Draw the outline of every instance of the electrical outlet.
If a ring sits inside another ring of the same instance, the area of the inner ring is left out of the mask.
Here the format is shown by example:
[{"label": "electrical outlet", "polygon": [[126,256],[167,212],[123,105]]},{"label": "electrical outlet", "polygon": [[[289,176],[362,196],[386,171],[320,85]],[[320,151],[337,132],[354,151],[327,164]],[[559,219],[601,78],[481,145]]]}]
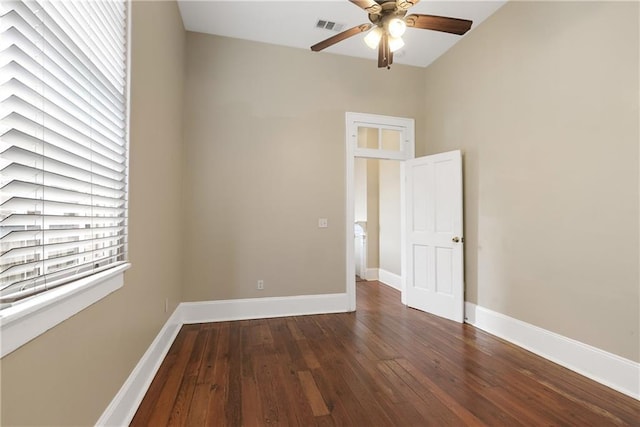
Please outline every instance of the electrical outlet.
[{"label": "electrical outlet", "polygon": [[263,290],[264,288],[264,280],[258,280],[257,283],[257,289],[259,290]]},{"label": "electrical outlet", "polygon": [[318,227],[321,228],[327,228],[328,226],[328,219],[326,218],[319,218],[318,221]]}]

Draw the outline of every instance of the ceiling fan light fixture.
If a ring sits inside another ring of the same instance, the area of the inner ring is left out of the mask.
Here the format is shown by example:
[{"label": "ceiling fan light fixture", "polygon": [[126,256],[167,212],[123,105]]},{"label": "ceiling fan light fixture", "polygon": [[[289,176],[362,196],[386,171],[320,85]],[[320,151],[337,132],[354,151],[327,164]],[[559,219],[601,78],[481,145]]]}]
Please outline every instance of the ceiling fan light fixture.
[{"label": "ceiling fan light fixture", "polygon": [[397,38],[401,37],[405,33],[406,29],[406,24],[403,19],[394,18],[388,21],[387,28],[390,36]]},{"label": "ceiling fan light fixture", "polygon": [[389,36],[388,39],[389,49],[392,53],[402,48],[405,44],[405,43],[401,37],[395,37]]},{"label": "ceiling fan light fixture", "polygon": [[376,49],[377,48],[382,36],[382,30],[380,27],[376,27],[370,31],[365,37],[364,40],[368,47],[372,49]]}]

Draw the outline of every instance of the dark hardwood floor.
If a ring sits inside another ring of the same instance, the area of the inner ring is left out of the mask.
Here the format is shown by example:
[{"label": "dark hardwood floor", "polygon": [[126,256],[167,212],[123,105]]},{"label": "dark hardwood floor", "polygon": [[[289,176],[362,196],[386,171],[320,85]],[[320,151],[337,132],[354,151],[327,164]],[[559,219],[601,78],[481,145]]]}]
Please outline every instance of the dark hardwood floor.
[{"label": "dark hardwood floor", "polygon": [[609,426],[640,425],[640,402],[601,385],[468,325],[458,324],[402,306],[398,292],[376,282],[360,282],[357,287],[357,313],[321,315],[190,325],[183,326],[131,423],[135,426],[187,425],[252,426],[280,425],[297,426]]}]

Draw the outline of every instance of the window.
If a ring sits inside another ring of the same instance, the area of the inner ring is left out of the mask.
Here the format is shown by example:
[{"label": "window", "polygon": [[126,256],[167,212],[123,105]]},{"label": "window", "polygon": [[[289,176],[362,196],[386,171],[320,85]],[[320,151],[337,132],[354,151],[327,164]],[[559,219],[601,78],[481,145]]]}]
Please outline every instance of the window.
[{"label": "window", "polygon": [[128,96],[127,69],[127,2],[111,0],[81,1],[3,1],[0,7],[0,314],[50,292],[126,264],[127,254]]}]

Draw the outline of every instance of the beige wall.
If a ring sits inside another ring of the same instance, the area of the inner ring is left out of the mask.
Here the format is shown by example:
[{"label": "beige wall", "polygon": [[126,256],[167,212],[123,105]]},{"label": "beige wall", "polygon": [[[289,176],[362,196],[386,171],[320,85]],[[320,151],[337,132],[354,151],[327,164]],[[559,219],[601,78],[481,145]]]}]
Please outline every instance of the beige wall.
[{"label": "beige wall", "polygon": [[367,169],[367,268],[371,269],[375,269],[379,268],[379,231],[380,227],[379,218],[379,160],[375,159],[366,159]]},{"label": "beige wall", "polygon": [[364,158],[356,158],[354,162],[354,221],[367,221],[367,160]]},{"label": "beige wall", "polygon": [[480,305],[639,362],[639,193],[638,2],[510,2],[426,70],[426,115],[416,153],[420,155],[458,149],[464,151],[466,288],[468,300]]},{"label": "beige wall", "polygon": [[180,280],[180,226],[185,220],[180,210],[181,160],[182,127],[181,122],[185,32],[175,2],[156,2],[143,4],[135,2],[133,8],[130,190],[130,207],[129,248],[132,267],[125,275],[124,287],[2,359],[2,425],[36,425],[41,426],[66,425],[85,426],[94,425],[169,316],[164,311],[164,298],[169,298],[171,312],[181,299]]},{"label": "beige wall", "polygon": [[392,160],[379,160],[379,265],[380,269],[397,275],[401,275],[401,209],[400,186],[400,162]]},{"label": "beige wall", "polygon": [[[397,65],[391,71],[377,69],[373,61],[187,32],[187,67],[185,121],[185,179],[184,184],[186,228],[184,301],[345,292],[345,111],[363,112],[420,118],[424,101],[414,94],[424,92],[424,69]],[[319,217],[329,218],[329,228],[317,229]],[[257,279],[265,279],[265,290],[256,291]]]}]

